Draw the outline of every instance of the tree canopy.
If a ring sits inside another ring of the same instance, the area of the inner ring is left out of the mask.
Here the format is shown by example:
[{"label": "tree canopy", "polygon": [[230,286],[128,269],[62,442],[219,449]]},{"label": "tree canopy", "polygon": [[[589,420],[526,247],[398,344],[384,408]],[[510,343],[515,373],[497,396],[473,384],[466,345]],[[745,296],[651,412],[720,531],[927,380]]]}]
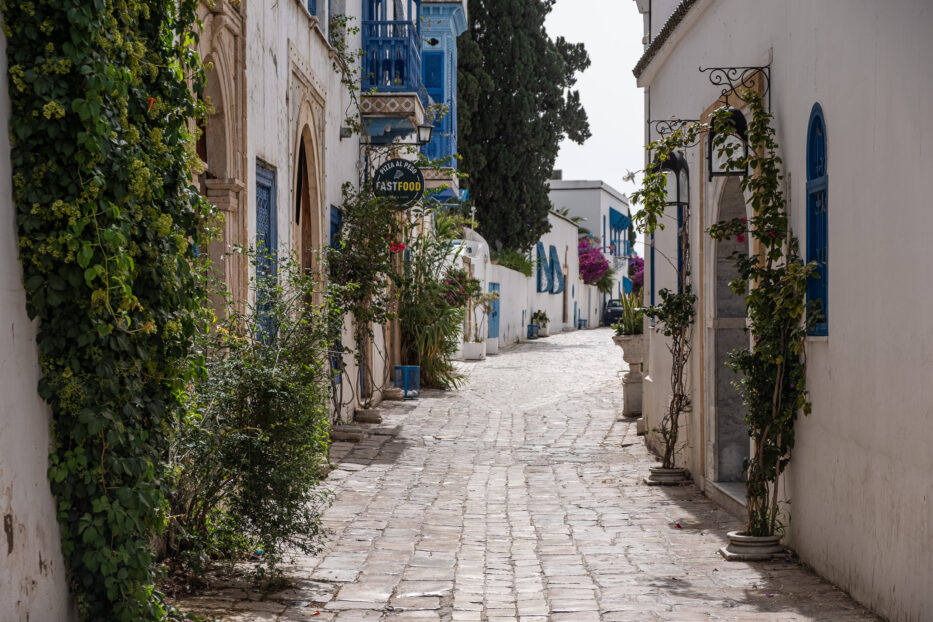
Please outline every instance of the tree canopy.
[{"label": "tree canopy", "polygon": [[550,39],[543,23],[555,0],[469,0],[469,26],[459,40],[458,103],[459,147],[462,157],[462,167],[469,177],[468,183],[476,208],[480,232],[496,248],[527,250],[550,228],[547,219],[550,204],[547,185],[558,151],[559,143],[565,137],[582,144],[590,135],[589,124],[577,90],[573,90],[577,73],[589,67],[590,59],[582,43],[570,43],[562,37]]}]

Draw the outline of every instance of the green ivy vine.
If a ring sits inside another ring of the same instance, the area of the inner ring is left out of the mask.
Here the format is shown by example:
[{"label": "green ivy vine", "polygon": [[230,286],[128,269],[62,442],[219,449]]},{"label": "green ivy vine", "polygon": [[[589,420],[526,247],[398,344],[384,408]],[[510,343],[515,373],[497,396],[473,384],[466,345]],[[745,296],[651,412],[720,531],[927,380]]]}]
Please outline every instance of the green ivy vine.
[{"label": "green ivy vine", "polygon": [[[683,235],[678,237],[682,269],[678,271],[678,291],[673,292],[665,288],[657,292],[662,302],[647,309],[646,313],[657,321],[656,331],[669,338],[667,347],[671,355],[670,400],[657,432],[664,442],[662,468],[670,469],[676,466],[675,456],[679,440],[680,416],[690,408],[686,371],[692,349],[693,329],[695,323],[697,296],[692,292],[689,223],[690,210],[688,203],[682,206]],[[643,233],[649,235],[664,227],[663,218],[667,204],[667,177],[664,172],[664,166],[673,153],[684,150],[696,141],[697,134],[706,128],[701,124],[690,124],[657,141],[650,143],[647,148],[652,157],[644,172],[642,188],[632,194],[632,202],[643,206],[634,216],[635,225]]]},{"label": "green ivy vine", "polygon": [[[748,156],[737,156],[735,146],[718,145],[720,154],[728,159],[730,168],[747,166],[752,174],[742,178],[742,188],[746,193],[754,216],[718,222],[709,228],[709,233],[716,241],[734,237],[742,242],[746,233],[751,235],[754,250],[751,254],[739,252],[732,256],[740,275],[729,284],[735,293],[744,297],[753,347],[735,350],[729,354],[728,366],[742,377],[735,384],[746,410],[745,419],[753,445],[752,455],[745,463],[746,476],[747,536],[773,536],[779,528],[778,483],[787,466],[795,441],[795,422],[798,412],[809,413],[811,406],[807,398],[804,344],[808,327],[820,319],[819,308],[807,309],[806,294],[807,281],[816,274],[816,262],[804,263],[799,254],[799,242],[790,229],[783,188],[782,160],[778,155],[771,115],[758,92],[748,90],[742,95],[753,115],[748,128]],[[734,134],[735,130],[727,110],[721,107],[711,120],[718,137]]]},{"label": "green ivy vine", "polygon": [[197,0],[2,0],[9,68],[13,186],[28,314],[39,321],[38,345],[42,377],[37,390],[51,406],[53,417],[49,478],[56,500],[69,581],[82,620],[133,622],[164,619],[168,612],[154,586],[157,574],[150,545],[167,520],[162,460],[180,411],[179,392],[187,373],[185,362],[204,292],[194,270],[201,226],[210,209],[191,184],[192,121],[200,112],[194,94],[202,85],[199,59],[194,50]]}]

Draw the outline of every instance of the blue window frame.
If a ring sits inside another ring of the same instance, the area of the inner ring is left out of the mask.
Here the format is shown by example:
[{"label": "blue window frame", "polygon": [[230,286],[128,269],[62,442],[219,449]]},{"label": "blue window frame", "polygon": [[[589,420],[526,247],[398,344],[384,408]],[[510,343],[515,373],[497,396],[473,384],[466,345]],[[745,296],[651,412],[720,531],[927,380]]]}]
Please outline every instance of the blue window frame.
[{"label": "blue window frame", "polygon": [[814,276],[809,279],[807,287],[807,303],[819,301],[821,319],[809,332],[813,335],[828,335],[828,298],[828,179],[825,119],[820,104],[816,102],[812,109],[808,126],[807,149],[807,262],[817,262],[817,268]]},{"label": "blue window frame", "polygon": [[655,237],[652,232],[650,239],[650,271],[649,275],[650,283],[650,305],[655,307],[655,260],[656,256],[655,251]]},{"label": "blue window frame", "polygon": [[277,329],[270,313],[272,304],[269,298],[277,278],[277,265],[276,180],[275,170],[257,161],[256,174],[257,179],[256,190],[256,243],[257,255],[256,268],[257,302],[259,331],[263,340],[274,339]]}]

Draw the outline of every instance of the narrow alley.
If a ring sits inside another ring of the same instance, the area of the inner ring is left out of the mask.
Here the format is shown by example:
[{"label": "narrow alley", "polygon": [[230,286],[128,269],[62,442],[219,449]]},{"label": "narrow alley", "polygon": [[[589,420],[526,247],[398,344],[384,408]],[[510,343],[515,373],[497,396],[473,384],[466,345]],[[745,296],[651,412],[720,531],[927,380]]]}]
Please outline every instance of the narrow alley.
[{"label": "narrow alley", "polygon": [[383,424],[370,427],[368,436],[358,445],[335,443],[332,460],[338,467],[326,481],[336,495],[324,521],[332,535],[323,554],[297,560],[288,572],[294,586],[261,600],[241,587],[219,589],[182,603],[189,610],[226,620],[447,621],[595,622],[724,620],[761,621],[821,620],[844,621],[877,619],[839,590],[791,559],[751,564],[724,561],[717,553],[728,530],[741,528],[740,522],[715,506],[694,487],[650,488],[641,482],[653,460],[631,421],[620,419],[622,358],[607,329],[566,333],[519,345],[480,363],[462,364],[467,383],[457,392],[426,391],[419,401],[383,404]]}]

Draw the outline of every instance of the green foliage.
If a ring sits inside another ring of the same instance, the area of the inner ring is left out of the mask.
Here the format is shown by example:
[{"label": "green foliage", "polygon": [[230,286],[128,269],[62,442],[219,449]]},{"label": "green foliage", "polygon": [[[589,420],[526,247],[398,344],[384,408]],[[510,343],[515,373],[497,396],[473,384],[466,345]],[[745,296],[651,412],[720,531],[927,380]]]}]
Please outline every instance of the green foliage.
[{"label": "green foliage", "polygon": [[541,310],[537,310],[531,314],[531,323],[537,325],[541,327],[546,327],[550,321],[545,311]]},{"label": "green foliage", "polygon": [[458,41],[459,60],[458,83],[459,145],[480,221],[479,231],[494,247],[527,250],[550,228],[547,218],[550,207],[547,185],[563,136],[581,144],[590,134],[586,115],[574,86],[576,73],[589,66],[590,61],[582,44],[570,44],[562,38],[549,39],[543,23],[555,0],[513,0],[506,2],[469,0],[469,25]]},{"label": "green foliage", "polygon": [[753,455],[745,462],[746,474],[747,534],[756,536],[773,535],[778,527],[778,482],[789,462],[795,439],[794,423],[798,412],[810,413],[810,405],[807,399],[805,359],[803,349],[808,323],[819,321],[818,312],[807,313],[806,282],[816,271],[816,263],[806,264],[800,259],[798,241],[790,230],[782,187],[783,177],[771,117],[758,93],[750,90],[743,95],[753,113],[748,132],[749,157],[737,157],[735,148],[724,144],[725,138],[734,131],[726,108],[716,111],[712,121],[718,140],[714,144],[732,165],[748,165],[753,174],[742,179],[742,185],[754,214],[751,219],[741,218],[716,223],[708,231],[717,240],[735,237],[742,242],[746,233],[751,235],[755,252],[751,254],[737,252],[733,256],[739,276],[729,284],[735,293],[744,296],[754,347],[732,351],[727,364],[742,377],[736,384],[746,410],[745,420],[753,443]]},{"label": "green foliage", "polygon": [[493,258],[498,265],[514,270],[523,274],[530,278],[533,274],[534,264],[527,254],[510,248],[503,248],[497,252],[493,252]]},{"label": "green foliage", "polygon": [[53,417],[49,478],[56,499],[69,584],[82,620],[134,622],[165,619],[166,607],[153,587],[156,575],[150,544],[166,522],[163,462],[172,429],[181,413],[179,394],[187,369],[185,362],[204,294],[192,268],[207,206],[191,185],[192,138],[190,120],[200,112],[189,87],[202,88],[201,63],[193,51],[197,1],[83,0],[28,2],[4,0],[2,6],[10,80],[13,187],[28,314],[39,321],[40,394],[51,406]]},{"label": "green foliage", "polygon": [[[332,302],[345,313],[351,313],[354,320],[354,343],[360,344],[373,336],[373,325],[383,325],[396,316],[397,294],[391,290],[392,276],[400,262],[399,257],[405,250],[401,221],[392,201],[374,196],[371,186],[365,185],[358,192],[349,183],[343,186],[343,202],[337,207],[342,221],[337,245],[327,251],[327,262],[330,267],[330,283],[338,288],[330,290],[338,299]],[[362,353],[357,348],[353,353],[360,364]],[[343,355],[349,354],[350,350],[344,349]]]},{"label": "green foliage", "polygon": [[[690,209],[686,204],[683,208],[683,234],[678,240],[682,266],[678,276],[678,293],[663,289],[658,292],[660,303],[648,309],[647,314],[656,320],[656,330],[668,338],[668,347],[672,360],[670,385],[671,396],[667,411],[658,430],[664,441],[663,468],[674,468],[679,432],[679,417],[690,409],[690,403],[686,382],[686,369],[692,349],[693,327],[695,322],[697,297],[692,291],[689,225]],[[634,215],[634,222],[639,231],[649,235],[664,227],[662,220],[666,207],[666,188],[667,178],[661,167],[674,151],[682,151],[695,142],[697,134],[703,127],[699,124],[690,124],[651,144],[646,148],[654,156],[645,170],[641,189],[632,194],[632,202],[641,204],[642,208]]]},{"label": "green foliage", "polygon": [[612,326],[616,335],[638,335],[643,334],[643,318],[646,311],[639,306],[638,297],[633,293],[622,295],[621,302],[623,312],[619,322]]},{"label": "green foliage", "polygon": [[254,302],[244,314],[229,304],[223,320],[204,323],[197,339],[196,358],[206,360],[206,368],[187,392],[187,412],[168,455],[172,476],[171,517],[168,542],[171,556],[183,558],[195,572],[199,570],[203,559],[216,555],[237,559],[260,550],[257,567],[263,577],[275,577],[285,551],[317,552],[322,533],[319,515],[327,494],[316,485],[327,463],[330,386],[328,345],[338,318],[331,299],[315,305],[310,294],[321,287],[318,275],[304,274],[294,257],[278,259],[278,279],[253,280]]},{"label": "green foliage", "polygon": [[[460,236],[459,220],[446,214],[439,209],[430,207],[417,207],[412,210],[412,216],[406,227],[409,255],[404,269],[393,276],[399,291],[399,316],[401,321],[402,353],[402,364],[421,366],[421,385],[446,389],[457,387],[460,379],[453,366],[453,357],[458,350],[465,309],[458,304],[452,304],[448,298],[452,285],[447,278],[452,242]],[[468,297],[474,289],[466,280],[462,286]]]},{"label": "green foliage", "polygon": [[594,284],[597,288],[599,292],[606,294],[612,294],[615,282],[616,272],[614,269],[610,268],[596,280]]}]

